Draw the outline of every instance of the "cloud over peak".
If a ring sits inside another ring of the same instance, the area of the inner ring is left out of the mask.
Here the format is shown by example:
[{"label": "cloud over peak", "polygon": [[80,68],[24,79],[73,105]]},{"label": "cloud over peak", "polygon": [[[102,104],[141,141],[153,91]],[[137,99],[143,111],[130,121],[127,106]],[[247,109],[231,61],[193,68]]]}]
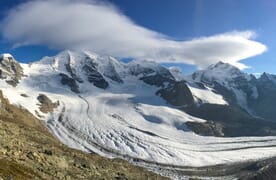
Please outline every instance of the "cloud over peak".
[{"label": "cloud over peak", "polygon": [[140,59],[148,59],[160,62],[171,62],[193,64],[203,68],[220,60],[226,62],[230,63],[240,68],[246,67],[238,61],[263,53],[267,49],[266,46],[254,40],[256,34],[252,31],[235,31],[207,37],[202,37],[186,41],[175,41],[164,35],[136,24],[111,4],[95,1],[81,0],[77,1],[69,0],[37,0],[24,3],[11,10],[3,20],[1,31],[3,38],[15,44],[15,46],[32,45],[45,45],[51,48],[59,49],[90,50],[100,53],[107,54],[119,57],[132,57]]}]

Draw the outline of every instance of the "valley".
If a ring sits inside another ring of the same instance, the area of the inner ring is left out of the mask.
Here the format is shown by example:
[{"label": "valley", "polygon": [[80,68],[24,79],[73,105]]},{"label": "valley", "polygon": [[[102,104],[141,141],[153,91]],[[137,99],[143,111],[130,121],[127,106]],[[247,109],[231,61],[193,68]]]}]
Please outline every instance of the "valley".
[{"label": "valley", "polygon": [[[219,62],[215,65],[211,65],[208,69],[196,72],[190,76],[176,75],[167,68],[151,61],[133,61],[129,63],[123,63],[113,57],[100,55],[86,51],[65,51],[53,57],[46,57],[39,61],[28,64],[19,63],[14,59],[4,59],[0,66],[1,74],[0,88],[3,92],[3,96],[12,104],[31,113],[34,117],[41,120],[52,134],[62,142],[71,148],[94,154],[95,153],[108,158],[118,158],[123,159],[135,165],[140,166],[167,177],[176,178],[187,178],[191,177],[200,178],[248,178],[254,172],[264,171],[263,167],[270,169],[274,167],[273,162],[276,155],[276,123],[272,115],[264,116],[259,113],[259,108],[264,108],[256,102],[266,94],[260,90],[260,83],[264,83],[262,77],[258,79],[242,72],[231,65]],[[267,89],[272,91],[276,86],[273,81],[267,81]],[[270,99],[266,104],[272,104],[274,99]],[[221,76],[215,76],[219,72]],[[258,104],[253,106],[251,102]],[[267,110],[272,113],[271,109]]]}]

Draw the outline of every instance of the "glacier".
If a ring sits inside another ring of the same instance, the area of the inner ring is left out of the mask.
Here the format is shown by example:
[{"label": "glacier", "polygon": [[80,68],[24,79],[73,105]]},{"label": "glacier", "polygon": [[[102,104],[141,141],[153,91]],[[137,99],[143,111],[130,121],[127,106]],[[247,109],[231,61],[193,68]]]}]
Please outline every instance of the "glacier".
[{"label": "glacier", "polygon": [[[194,117],[169,104],[155,93],[159,88],[138,79],[145,75],[153,75],[158,72],[163,72],[163,68],[157,64],[145,61],[136,61],[124,64],[115,58],[107,56],[101,56],[92,52],[84,51],[85,52],[65,51],[54,57],[46,57],[39,61],[28,64],[20,64],[24,71],[24,75],[16,87],[12,87],[4,81],[0,80],[0,88],[11,103],[26,109],[38,118],[43,120],[52,133],[64,143],[73,148],[89,152],[95,152],[101,155],[112,158],[122,158],[136,163],[186,167],[198,167],[249,161],[272,157],[276,155],[276,137],[271,136],[261,137],[237,137],[233,138],[202,136],[196,134],[185,125],[186,122],[197,122],[202,123],[207,120]],[[228,105],[222,96],[214,92],[211,87],[204,89],[199,89],[190,83],[189,87],[195,98],[203,99],[202,103],[215,103]],[[108,88],[100,88],[88,81],[87,75],[82,68],[88,61],[93,61],[100,76],[96,78],[103,78],[108,84]],[[59,102],[59,106],[52,112],[46,113],[40,112],[38,98],[39,94],[44,94],[55,102]],[[74,92],[66,85],[62,85],[60,74],[76,79],[79,92]]]}]

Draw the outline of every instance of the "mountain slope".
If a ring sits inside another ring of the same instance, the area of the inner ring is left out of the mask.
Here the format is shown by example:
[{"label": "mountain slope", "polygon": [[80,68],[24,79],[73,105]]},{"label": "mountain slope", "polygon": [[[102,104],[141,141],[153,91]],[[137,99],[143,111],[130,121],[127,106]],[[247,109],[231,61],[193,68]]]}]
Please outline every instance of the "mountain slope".
[{"label": "mountain slope", "polygon": [[212,87],[217,93],[222,95],[227,102],[231,105],[240,107],[241,108],[253,116],[265,119],[271,121],[275,121],[276,114],[275,113],[274,107],[276,99],[274,95],[276,88],[276,80],[275,76],[265,73],[258,79],[251,75],[242,72],[238,69],[230,64],[219,62],[218,64],[212,65],[205,70],[200,71],[195,73],[190,76],[191,80],[196,82],[201,83],[208,87]]},{"label": "mountain slope", "polygon": [[[206,124],[193,123],[189,123],[189,127],[199,134],[205,135],[228,136],[260,136],[275,135],[275,120],[273,123],[274,116],[273,118],[274,113],[273,109],[275,102],[274,96],[275,86],[273,82],[273,78],[267,78],[266,82],[263,78],[257,79],[253,76],[242,72],[238,69],[230,64],[220,62],[210,66],[206,69],[193,73],[191,76],[179,78],[186,80],[194,95],[196,95],[197,103],[191,106],[182,108],[183,110],[191,115],[208,120]],[[201,93],[196,93],[201,91]]]},{"label": "mountain slope", "polygon": [[77,150],[71,149],[62,144],[50,134],[41,121],[40,121],[26,111],[10,104],[1,94],[0,97],[1,101],[0,116],[0,133],[1,137],[0,142],[0,178],[7,179],[97,179],[101,178],[106,179],[130,179],[134,177],[138,179],[142,179],[146,178],[151,179],[166,179],[140,168],[131,165],[125,161],[116,159],[109,159],[103,158],[95,154],[88,154]]},{"label": "mountain slope", "polygon": [[[106,157],[116,157],[125,159],[137,165],[149,167],[157,172],[161,165],[168,168],[179,167],[198,167],[252,161],[275,156],[276,139],[272,136],[262,137],[236,137],[236,136],[259,135],[274,135],[275,126],[272,122],[264,121],[253,116],[248,111],[248,104],[236,97],[244,92],[240,87],[251,89],[251,84],[244,83],[255,79],[221,63],[207,70],[210,74],[205,79],[206,72],[198,72],[198,76],[185,78],[181,81],[176,80],[171,72],[166,68],[152,62],[142,61],[135,61],[126,64],[108,56],[101,56],[91,52],[81,52],[65,51],[54,57],[47,57],[31,64],[19,64],[24,73],[15,88],[4,80],[0,81],[0,88],[11,103],[26,109],[35,116],[45,121],[49,130],[64,143],[71,147],[88,152],[95,152]],[[225,69],[218,72],[231,72],[230,80],[224,81],[220,76],[218,81],[210,77],[216,77],[212,73],[217,68]],[[219,136],[234,136],[234,138],[199,136],[205,130],[208,135]],[[260,132],[255,131],[257,127],[261,129]],[[244,130],[245,127],[251,128]]]},{"label": "mountain slope", "polygon": [[249,99],[249,106],[255,114],[265,119],[276,121],[275,103],[276,101],[275,91],[276,91],[275,75],[272,75],[267,73],[263,73],[260,78],[255,81],[255,85],[258,93],[258,97],[254,99]]}]

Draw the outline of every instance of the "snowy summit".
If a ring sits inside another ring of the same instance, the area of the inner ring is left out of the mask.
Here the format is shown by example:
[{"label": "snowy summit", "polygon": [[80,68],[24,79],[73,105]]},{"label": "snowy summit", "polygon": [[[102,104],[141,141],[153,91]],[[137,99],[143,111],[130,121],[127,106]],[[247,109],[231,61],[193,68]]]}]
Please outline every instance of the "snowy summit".
[{"label": "snowy summit", "polygon": [[14,58],[11,54],[7,53],[3,53],[5,54],[1,54],[0,57],[0,61],[5,60],[3,59],[9,60],[13,60]]}]

